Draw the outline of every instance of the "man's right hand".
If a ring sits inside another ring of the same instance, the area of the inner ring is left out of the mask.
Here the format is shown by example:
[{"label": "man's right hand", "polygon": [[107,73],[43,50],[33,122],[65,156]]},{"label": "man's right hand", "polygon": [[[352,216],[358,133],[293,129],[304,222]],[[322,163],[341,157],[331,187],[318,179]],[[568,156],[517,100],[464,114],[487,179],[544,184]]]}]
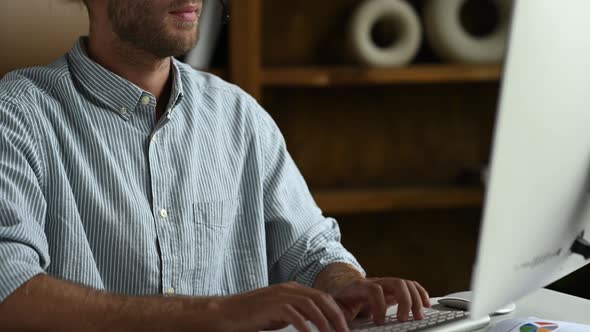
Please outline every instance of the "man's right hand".
[{"label": "man's right hand", "polygon": [[306,322],[310,321],[322,332],[345,332],[349,331],[344,315],[332,296],[317,289],[306,287],[294,282],[286,283],[272,286],[233,296],[220,298],[218,305],[218,320],[224,331],[233,331],[244,332],[281,329],[291,324],[300,332],[311,332]]}]

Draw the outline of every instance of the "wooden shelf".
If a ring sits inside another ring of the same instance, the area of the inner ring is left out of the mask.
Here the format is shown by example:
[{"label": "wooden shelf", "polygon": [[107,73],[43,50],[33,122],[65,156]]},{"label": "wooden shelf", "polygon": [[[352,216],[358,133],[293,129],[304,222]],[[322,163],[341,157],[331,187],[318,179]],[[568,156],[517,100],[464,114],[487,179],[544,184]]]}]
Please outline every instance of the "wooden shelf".
[{"label": "wooden shelf", "polygon": [[262,75],[262,84],[268,86],[294,86],[325,87],[343,85],[374,85],[397,84],[449,83],[470,82],[491,82],[500,80],[502,72],[501,65],[495,64],[488,65],[423,64],[406,67],[386,69],[382,68],[338,67],[280,67],[264,69]]},{"label": "wooden shelf", "polygon": [[398,210],[429,209],[472,208],[482,207],[484,194],[483,190],[478,188],[448,187],[436,188],[403,188],[381,189],[315,191],[313,195],[320,208],[327,214],[346,214],[368,212],[381,212]]}]

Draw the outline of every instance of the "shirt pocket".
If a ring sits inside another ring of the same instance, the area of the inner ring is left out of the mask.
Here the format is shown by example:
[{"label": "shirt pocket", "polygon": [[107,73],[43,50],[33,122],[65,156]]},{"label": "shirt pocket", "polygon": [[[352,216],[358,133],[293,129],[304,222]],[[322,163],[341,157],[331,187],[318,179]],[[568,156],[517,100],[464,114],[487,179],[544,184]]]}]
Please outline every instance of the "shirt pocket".
[{"label": "shirt pocket", "polygon": [[223,273],[225,261],[225,254],[227,249],[229,234],[232,230],[235,222],[239,215],[240,198],[233,198],[219,201],[199,202],[193,204],[194,234],[195,265],[193,276],[193,284],[195,287],[195,295],[215,295],[219,293],[222,286]]},{"label": "shirt pocket", "polygon": [[194,221],[197,226],[199,226],[217,229],[230,227],[234,222],[238,214],[238,210],[241,200],[238,198],[228,199],[219,201],[201,202],[194,203],[193,209],[194,213]]}]

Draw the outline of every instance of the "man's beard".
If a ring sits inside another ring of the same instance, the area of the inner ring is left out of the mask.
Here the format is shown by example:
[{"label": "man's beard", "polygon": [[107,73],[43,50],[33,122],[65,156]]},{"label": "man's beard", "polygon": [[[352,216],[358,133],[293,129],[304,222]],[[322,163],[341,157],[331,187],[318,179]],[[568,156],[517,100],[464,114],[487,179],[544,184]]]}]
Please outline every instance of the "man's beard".
[{"label": "man's beard", "polygon": [[[151,0],[110,0],[108,4],[108,13],[111,20],[114,32],[118,35],[121,40],[133,46],[159,58],[163,58],[182,55],[194,48],[197,42],[197,22],[175,22],[177,29],[186,32],[191,31],[191,33],[183,33],[182,35],[176,36],[167,31],[166,23],[162,17],[157,14],[153,15],[149,10],[151,6]],[[180,0],[176,2],[181,5],[186,3],[186,0]]]}]

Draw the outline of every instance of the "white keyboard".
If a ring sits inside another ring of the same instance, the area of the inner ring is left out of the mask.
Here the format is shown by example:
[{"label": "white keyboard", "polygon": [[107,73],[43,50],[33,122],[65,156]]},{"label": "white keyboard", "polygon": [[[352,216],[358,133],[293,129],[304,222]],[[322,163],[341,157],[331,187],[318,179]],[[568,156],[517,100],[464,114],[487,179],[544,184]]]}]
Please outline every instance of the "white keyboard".
[{"label": "white keyboard", "polygon": [[[386,317],[385,324],[381,326],[375,326],[371,321],[355,324],[351,330],[355,332],[408,332],[435,329],[441,325],[447,325],[450,323],[458,321],[470,321],[467,319],[470,313],[463,311],[446,311],[428,310],[425,310],[425,318],[422,320],[414,320],[411,314],[408,321],[404,322],[398,322],[396,315],[390,315]],[[482,323],[474,324],[473,329],[475,329],[483,324]]]}]

